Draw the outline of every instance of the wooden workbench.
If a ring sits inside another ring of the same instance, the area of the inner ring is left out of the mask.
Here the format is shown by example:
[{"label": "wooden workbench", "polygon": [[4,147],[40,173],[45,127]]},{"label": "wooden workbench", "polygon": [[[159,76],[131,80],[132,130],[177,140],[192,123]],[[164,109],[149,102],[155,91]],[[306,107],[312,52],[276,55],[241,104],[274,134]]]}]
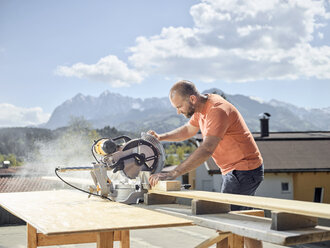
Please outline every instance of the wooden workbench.
[{"label": "wooden workbench", "polygon": [[27,222],[27,243],[29,248],[33,248],[41,246],[88,243],[96,242],[98,248],[108,248],[113,247],[113,241],[121,241],[121,248],[127,248],[130,246],[129,241],[129,230],[134,229],[169,227],[191,225],[192,221],[177,217],[145,209],[135,207],[95,197],[87,198],[87,194],[81,193],[77,191],[67,190],[61,190],[57,191],[26,192],[14,193],[0,193],[0,205],[8,211]]}]

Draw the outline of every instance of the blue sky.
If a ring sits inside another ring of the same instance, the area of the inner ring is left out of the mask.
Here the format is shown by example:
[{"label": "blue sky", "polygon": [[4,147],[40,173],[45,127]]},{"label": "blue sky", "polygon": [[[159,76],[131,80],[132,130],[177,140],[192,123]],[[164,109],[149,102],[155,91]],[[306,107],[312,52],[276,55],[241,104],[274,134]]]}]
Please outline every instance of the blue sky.
[{"label": "blue sky", "polygon": [[265,100],[275,99],[306,108],[319,108],[330,107],[330,5],[329,1],[279,1],[275,0],[263,1],[184,0],[96,1],[52,1],[32,0],[28,1],[0,0],[0,126],[23,126],[45,122],[53,110],[59,105],[79,93],[96,96],[107,90],[129,96],[142,98],[167,96],[171,85],[179,79],[187,79],[195,82],[200,91],[215,87],[229,94],[242,94]]}]

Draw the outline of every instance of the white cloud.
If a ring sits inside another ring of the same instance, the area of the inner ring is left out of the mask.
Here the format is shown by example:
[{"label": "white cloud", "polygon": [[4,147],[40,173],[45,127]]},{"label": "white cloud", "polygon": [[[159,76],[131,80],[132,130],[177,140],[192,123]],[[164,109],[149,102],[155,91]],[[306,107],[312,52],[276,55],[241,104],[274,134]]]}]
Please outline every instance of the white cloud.
[{"label": "white cloud", "polygon": [[[130,55],[128,59],[132,69],[128,68],[127,64],[119,60],[116,56],[110,55],[101,59],[95,64],[89,65],[80,62],[69,67],[59,66],[56,73],[66,76],[73,76],[98,81],[108,82],[114,87],[128,86],[142,81],[147,75],[162,75],[166,78],[182,78],[211,82],[219,79],[231,82],[241,82],[268,79],[293,79],[309,77],[324,78],[330,79],[330,47],[326,42],[329,38],[319,30],[327,28],[330,18],[329,5],[326,1],[300,0],[251,0],[247,1],[231,0],[203,0],[198,4],[191,6],[190,13],[194,22],[193,27],[167,27],[162,29],[160,34],[149,37],[137,37],[135,46],[129,48]],[[314,37],[321,38],[325,45],[321,46],[311,46]]]},{"label": "white cloud", "polygon": [[324,34],[320,32],[318,32],[318,36],[321,40],[322,39],[324,38]]},{"label": "white cloud", "polygon": [[90,65],[82,63],[77,63],[71,66],[59,66],[56,71],[56,74],[69,77],[73,77],[84,78],[88,79],[92,81],[99,81],[109,83],[113,87],[123,87],[128,86],[135,83],[140,83],[143,79],[144,74],[133,69],[128,69],[127,64],[120,60],[116,56],[110,55],[100,59],[96,64],[92,64]]},{"label": "white cloud", "polygon": [[24,108],[15,106],[11,104],[5,103],[1,103],[0,106],[0,127],[24,126],[25,126],[41,124],[47,122],[51,114],[45,113],[43,111],[40,107],[30,108]]},{"label": "white cloud", "polygon": [[[192,28],[175,27],[163,28],[160,34],[150,37],[137,37],[136,46],[129,48],[132,53],[128,60],[138,69],[145,70],[149,73],[154,73],[185,78],[198,79],[204,81],[213,81],[219,79],[230,81],[246,81],[264,79],[290,79],[302,77],[330,78],[329,73],[330,64],[329,60],[330,46],[313,47],[309,44],[318,34],[317,29],[326,26],[329,20],[329,14],[323,1],[302,1],[296,0],[282,1],[278,0],[268,1],[243,1],[205,0],[200,3],[191,7],[190,12],[195,24]],[[311,54],[316,57],[311,58]]]}]

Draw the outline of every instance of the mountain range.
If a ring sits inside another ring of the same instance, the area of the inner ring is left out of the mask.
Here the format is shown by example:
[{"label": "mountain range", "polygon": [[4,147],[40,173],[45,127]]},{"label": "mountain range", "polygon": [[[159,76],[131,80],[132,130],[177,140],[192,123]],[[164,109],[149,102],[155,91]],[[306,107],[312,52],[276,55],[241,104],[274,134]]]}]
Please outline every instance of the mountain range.
[{"label": "mountain range", "polygon": [[[143,99],[129,97],[107,91],[96,97],[79,94],[56,107],[47,123],[42,126],[46,128],[54,129],[68,125],[72,117],[82,117],[91,123],[94,128],[102,128],[106,126],[114,127],[120,130],[124,130],[134,132],[139,132],[153,129],[159,132],[168,131],[181,125],[187,122],[187,119],[181,115],[177,115],[175,110],[171,105],[167,97],[159,98],[154,97]],[[276,100],[266,102],[247,96],[226,94],[217,88],[212,88],[202,93],[216,93],[222,95],[240,111],[244,118],[250,130],[255,132],[260,130],[260,114],[266,112],[271,114],[269,125],[271,131],[330,131],[330,108],[316,109],[306,109],[287,103]]]}]

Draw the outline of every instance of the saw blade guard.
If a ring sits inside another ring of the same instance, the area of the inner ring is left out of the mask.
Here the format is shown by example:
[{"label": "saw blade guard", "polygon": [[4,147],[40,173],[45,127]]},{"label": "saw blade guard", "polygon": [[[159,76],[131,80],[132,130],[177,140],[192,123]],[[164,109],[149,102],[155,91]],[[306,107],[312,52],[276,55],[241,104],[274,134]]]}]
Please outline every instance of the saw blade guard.
[{"label": "saw blade guard", "polygon": [[[155,137],[151,135],[146,133],[142,133],[141,138],[133,139],[127,138],[123,144],[115,146],[113,142],[117,140],[122,137],[111,139],[104,138],[97,140],[93,146],[92,151],[95,152],[102,157],[101,162],[110,168],[115,172],[119,171],[123,171],[124,175],[130,179],[134,179],[138,176],[140,171],[148,171],[152,174],[157,173],[161,171],[164,165],[165,159],[165,153],[164,149],[162,145]],[[107,143],[113,143],[111,146],[111,152],[106,152],[108,151],[104,148]],[[100,161],[94,156],[98,163]]]},{"label": "saw blade guard", "polygon": [[141,139],[134,139],[130,141],[121,149],[124,154],[127,150],[133,153],[131,154],[135,154],[134,157],[126,160],[124,162],[123,172],[128,178],[133,179],[138,176],[140,171],[150,171],[151,174],[157,173],[161,171],[164,165],[165,159],[165,152],[163,147],[159,141],[153,136],[142,132]]}]

